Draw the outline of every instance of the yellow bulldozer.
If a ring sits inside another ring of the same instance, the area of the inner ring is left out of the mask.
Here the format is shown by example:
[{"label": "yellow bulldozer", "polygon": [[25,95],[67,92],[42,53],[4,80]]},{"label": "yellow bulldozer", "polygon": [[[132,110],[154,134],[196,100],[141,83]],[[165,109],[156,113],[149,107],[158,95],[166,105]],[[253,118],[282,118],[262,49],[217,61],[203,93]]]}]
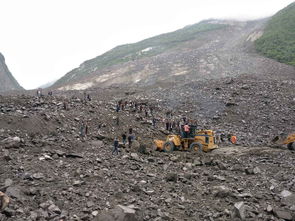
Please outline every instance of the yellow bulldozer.
[{"label": "yellow bulldozer", "polygon": [[277,136],[272,139],[272,142],[279,145],[287,145],[287,148],[290,150],[295,150],[295,133],[292,133],[288,135],[283,135]]},{"label": "yellow bulldozer", "polygon": [[161,140],[154,140],[154,142],[156,146],[156,150],[167,152],[171,152],[175,150],[184,150],[202,152],[207,152],[217,148],[219,147],[216,145],[214,131],[210,130],[198,130],[197,131],[196,126],[190,126],[190,130],[189,134],[185,137],[184,135],[180,135],[176,134],[168,135],[165,141]]}]

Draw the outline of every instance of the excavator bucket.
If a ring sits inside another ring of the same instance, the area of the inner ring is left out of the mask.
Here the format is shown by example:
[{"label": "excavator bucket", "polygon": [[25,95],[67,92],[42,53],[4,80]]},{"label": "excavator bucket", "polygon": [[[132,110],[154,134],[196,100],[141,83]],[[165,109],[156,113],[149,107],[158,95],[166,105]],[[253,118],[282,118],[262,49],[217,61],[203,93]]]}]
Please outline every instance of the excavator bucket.
[{"label": "excavator bucket", "polygon": [[156,146],[156,150],[162,150],[163,148],[164,142],[166,141],[160,140],[154,140],[154,142]]}]

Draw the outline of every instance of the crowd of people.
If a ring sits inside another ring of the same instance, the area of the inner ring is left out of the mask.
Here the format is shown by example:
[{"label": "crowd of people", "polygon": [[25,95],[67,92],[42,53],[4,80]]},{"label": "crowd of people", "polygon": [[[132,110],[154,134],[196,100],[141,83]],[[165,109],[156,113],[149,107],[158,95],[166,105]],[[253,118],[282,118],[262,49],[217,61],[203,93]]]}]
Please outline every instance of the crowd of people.
[{"label": "crowd of people", "polygon": [[[174,115],[173,111],[169,110],[163,115],[157,114],[155,106],[143,101],[124,100],[122,99],[116,102],[115,111],[116,113],[114,117],[116,126],[120,126],[120,112],[127,111],[132,114],[140,114],[142,119],[144,118],[150,121],[154,129],[165,130],[171,133],[179,134],[184,138],[189,138],[191,128],[198,129],[198,122],[193,119],[189,119],[185,116],[179,117]],[[126,147],[131,148],[132,144],[136,138],[135,133],[132,127],[129,127],[127,131],[124,131],[121,135],[122,144]],[[237,138],[234,134],[217,133],[215,139],[216,137],[216,143],[221,143],[228,142],[236,144]],[[79,134],[82,141],[85,141],[89,133],[89,122],[86,120],[81,120],[79,128]],[[119,154],[119,136],[116,136],[114,140],[113,149],[112,154]],[[80,100],[84,103],[90,102],[92,99],[89,93],[84,90],[83,96]],[[64,98],[63,105],[63,109],[68,111],[69,107],[68,100]],[[37,97],[39,98],[43,96],[42,89],[38,89],[36,92]],[[53,95],[52,91],[48,91],[48,97]]]}]

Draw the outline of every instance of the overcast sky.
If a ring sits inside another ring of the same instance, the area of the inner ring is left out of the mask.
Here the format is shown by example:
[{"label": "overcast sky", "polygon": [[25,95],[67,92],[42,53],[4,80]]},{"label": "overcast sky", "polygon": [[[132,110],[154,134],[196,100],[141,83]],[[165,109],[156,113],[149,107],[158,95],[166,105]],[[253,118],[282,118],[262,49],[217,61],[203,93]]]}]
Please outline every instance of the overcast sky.
[{"label": "overcast sky", "polygon": [[77,67],[83,62],[97,56],[118,45],[136,42],[155,35],[176,30],[190,24],[193,24],[208,18],[255,19],[270,16],[294,1],[295,0],[0,0],[0,52],[5,56],[8,67],[19,83],[26,89],[32,89],[61,77],[71,70]]}]

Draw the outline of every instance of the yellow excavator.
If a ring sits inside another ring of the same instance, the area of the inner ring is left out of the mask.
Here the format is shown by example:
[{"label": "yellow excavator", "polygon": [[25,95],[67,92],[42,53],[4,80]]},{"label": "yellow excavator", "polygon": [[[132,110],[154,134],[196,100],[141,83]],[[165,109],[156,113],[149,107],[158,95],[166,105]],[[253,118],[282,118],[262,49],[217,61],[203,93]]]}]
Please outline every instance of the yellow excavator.
[{"label": "yellow excavator", "polygon": [[214,131],[212,130],[197,130],[196,127],[191,125],[189,134],[185,137],[184,135],[178,135],[176,134],[168,135],[165,141],[161,140],[154,140],[154,142],[156,146],[156,150],[167,152],[171,152],[175,150],[184,150],[202,152],[208,152],[219,147],[216,145]]},{"label": "yellow excavator", "polygon": [[281,145],[287,145],[287,148],[290,150],[295,150],[295,133],[292,133],[290,134],[286,136],[287,135],[282,135],[274,137],[272,141],[273,143]]}]

